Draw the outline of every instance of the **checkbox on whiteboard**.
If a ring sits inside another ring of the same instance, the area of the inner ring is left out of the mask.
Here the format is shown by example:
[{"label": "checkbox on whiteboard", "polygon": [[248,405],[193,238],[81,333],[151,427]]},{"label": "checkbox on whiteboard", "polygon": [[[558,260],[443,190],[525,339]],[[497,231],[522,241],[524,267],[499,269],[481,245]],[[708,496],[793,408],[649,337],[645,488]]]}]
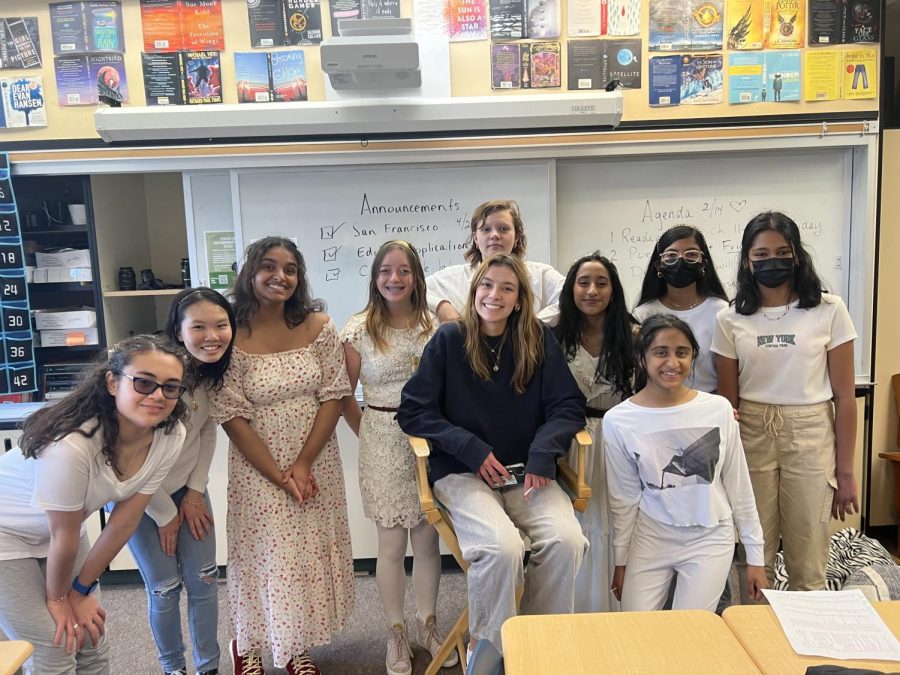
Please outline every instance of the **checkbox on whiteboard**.
[{"label": "checkbox on whiteboard", "polygon": [[342,247],[330,247],[323,250],[323,261],[328,262],[332,262],[336,261],[338,251]]},{"label": "checkbox on whiteboard", "polygon": [[325,277],[325,281],[335,281],[339,279],[340,275],[340,269],[330,269],[326,270]]},{"label": "checkbox on whiteboard", "polygon": [[334,239],[336,232],[344,225],[342,224],[338,226],[326,226],[320,228],[320,239],[325,240],[329,240]]}]

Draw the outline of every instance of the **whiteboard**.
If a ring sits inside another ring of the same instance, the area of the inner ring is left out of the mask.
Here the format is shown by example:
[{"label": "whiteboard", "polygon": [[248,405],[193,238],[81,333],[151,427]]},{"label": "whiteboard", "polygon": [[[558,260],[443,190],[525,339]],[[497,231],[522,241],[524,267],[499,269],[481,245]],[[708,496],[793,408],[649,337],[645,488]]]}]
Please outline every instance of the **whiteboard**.
[{"label": "whiteboard", "polygon": [[418,249],[427,274],[464,261],[472,209],[489,199],[514,199],[520,206],[528,242],[528,259],[553,264],[554,209],[552,205],[552,161],[532,162],[387,166],[352,168],[283,169],[275,171],[239,171],[237,177],[240,226],[244,246],[267,235],[294,237],[305,260],[313,297],[322,298],[339,330],[351,315],[366,305],[371,264],[380,245],[390,239],[406,239]]},{"label": "whiteboard", "polygon": [[781,210],[797,222],[803,240],[828,291],[841,295],[850,307],[846,270],[849,266],[852,150],[843,147],[818,150],[799,150],[704,154],[594,160],[565,160],[557,163],[557,224],[559,270],[564,273],[573,260],[597,249],[611,259],[619,270],[630,308],[637,301],[648,261],[658,237],[669,227],[681,224],[696,226],[705,235],[717,271],[730,298],[734,296],[742,231],[751,218],[764,210]]}]

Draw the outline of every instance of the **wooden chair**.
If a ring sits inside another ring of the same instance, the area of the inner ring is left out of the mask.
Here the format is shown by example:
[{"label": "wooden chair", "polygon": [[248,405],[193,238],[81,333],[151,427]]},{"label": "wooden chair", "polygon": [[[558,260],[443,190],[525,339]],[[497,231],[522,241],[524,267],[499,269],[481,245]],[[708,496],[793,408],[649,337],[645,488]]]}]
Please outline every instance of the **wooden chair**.
[{"label": "wooden chair", "polygon": [[13,641],[0,641],[0,675],[12,675],[20,672],[20,668],[31,655],[33,651],[33,647],[31,643],[23,640],[15,640]]},{"label": "wooden chair", "polygon": [[[469,565],[462,555],[458,540],[448,514],[434,496],[428,480],[427,464],[430,453],[430,443],[423,438],[410,436],[409,440],[416,459],[416,479],[422,512],[429,523],[433,526],[464,572],[468,571]],[[557,480],[571,498],[574,510],[585,512],[592,491],[586,480],[586,452],[592,441],[590,434],[585,428],[576,434],[577,452],[576,461],[577,471],[571,468],[564,457],[558,461]],[[434,675],[440,671],[441,665],[455,648],[459,656],[462,672],[466,672],[466,645],[463,638],[468,630],[468,609],[466,608],[452,627],[440,649],[427,668],[426,675]],[[521,596],[522,589],[517,590],[517,603]]]},{"label": "wooden chair", "polygon": [[[889,461],[893,467],[895,512],[900,514],[900,452],[884,452],[877,455],[881,458]],[[892,375],[891,382],[894,398],[895,412],[898,418],[898,423],[896,444],[900,448],[900,373]],[[898,524],[898,529],[897,533],[898,541],[898,548],[900,548],[900,524]]]}]

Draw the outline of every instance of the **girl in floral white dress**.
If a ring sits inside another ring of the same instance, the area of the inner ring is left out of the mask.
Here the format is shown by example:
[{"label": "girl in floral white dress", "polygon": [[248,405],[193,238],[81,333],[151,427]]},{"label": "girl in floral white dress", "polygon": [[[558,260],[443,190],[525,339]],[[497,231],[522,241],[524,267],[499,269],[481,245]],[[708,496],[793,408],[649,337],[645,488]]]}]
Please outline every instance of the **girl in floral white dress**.
[{"label": "girl in floral white dress", "polygon": [[231,291],[239,330],[223,388],[210,394],[213,419],[221,422],[230,439],[227,534],[229,603],[237,637],[230,644],[236,675],[263,675],[260,651],[271,647],[276,667],[285,667],[289,675],[320,675],[308,653],[308,647],[329,643],[332,633],[342,628],[352,608],[353,576],[352,557],[342,468],[334,430],[341,411],[341,399],[351,392],[337,330],[318,302],[310,298],[303,258],[292,241],[270,236],[247,247],[246,260]]},{"label": "girl in floral white dress", "polygon": [[[372,263],[368,304],[364,310],[350,319],[342,334],[349,378],[354,388],[358,379],[362,382],[366,408],[363,414],[354,396],[344,398],[344,418],[360,439],[359,478],[365,514],[375,522],[378,533],[378,554],[376,577],[380,597],[391,628],[387,647],[386,668],[388,675],[408,675],[412,672],[410,647],[404,617],[405,575],[404,564],[407,542],[411,539],[414,557],[413,580],[417,610],[417,641],[434,656],[444,639],[437,631],[435,617],[440,571],[440,558],[437,535],[421,514],[414,474],[415,463],[406,436],[394,420],[403,386],[415,370],[424,346],[434,331],[434,322],[427,308],[423,269],[417,252],[405,241],[393,240],[381,246]],[[443,665],[448,668],[458,663],[458,656],[453,651]]]}]

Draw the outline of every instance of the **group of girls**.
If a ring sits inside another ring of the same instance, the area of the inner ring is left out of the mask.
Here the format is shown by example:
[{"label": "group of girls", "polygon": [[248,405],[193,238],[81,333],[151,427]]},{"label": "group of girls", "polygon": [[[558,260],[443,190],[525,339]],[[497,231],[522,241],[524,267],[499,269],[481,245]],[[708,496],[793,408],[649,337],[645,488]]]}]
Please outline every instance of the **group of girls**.
[{"label": "group of girls", "polygon": [[[824,588],[828,519],[858,510],[854,475],[853,328],[841,299],[823,292],[794,222],[780,213],[761,213],[744,230],[735,302],[729,306],[702,233],[684,225],[665,232],[654,248],[635,313],[629,313],[615,264],[598,253],[582,257],[563,276],[549,266],[525,261],[526,234],[515,202],[492,201],[475,209],[467,262],[426,278],[416,249],[401,241],[385,242],[374,258],[366,307],[339,332],[310,291],[302,255],[291,240],[271,236],[251,244],[228,301],[208,289],[187,290],[175,298],[166,328],[169,341],[144,335],[119,342],[70,397],[29,417],[18,450],[0,457],[0,630],[35,644],[34,669],[41,674],[109,672],[105,620],[95,580],[127,541],[146,583],[151,627],[165,673],[187,673],[177,605],[181,588],[187,589],[194,665],[198,673],[218,673],[215,539],[206,485],[218,422],[230,438],[228,498],[228,597],[235,638],[229,646],[235,674],[262,675],[262,650],[291,675],[319,673],[308,652],[344,626],[353,604],[353,568],[341,462],[334,431],[341,414],[360,439],[359,472],[363,506],[378,532],[377,587],[388,624],[385,669],[391,675],[411,674],[410,628],[419,644],[434,656],[444,641],[436,622],[440,561],[437,536],[420,514],[406,433],[431,440],[430,479],[455,526],[468,569],[471,646],[485,639],[500,647],[500,626],[517,611],[517,590],[526,580],[522,610],[536,613],[661,608],[674,576],[678,578],[673,606],[715,608],[732,564],[735,521],[742,541],[745,600],[756,599],[773,579],[775,553],[782,539],[791,589]],[[576,516],[554,477],[575,433],[586,424],[594,437],[587,473],[594,492],[587,512]],[[416,616],[409,629],[404,614],[404,556],[412,543]],[[91,549],[81,524],[104,503],[110,512],[108,525]],[[527,574],[520,528],[531,541]],[[358,381],[364,389],[364,412],[352,394]]]}]

